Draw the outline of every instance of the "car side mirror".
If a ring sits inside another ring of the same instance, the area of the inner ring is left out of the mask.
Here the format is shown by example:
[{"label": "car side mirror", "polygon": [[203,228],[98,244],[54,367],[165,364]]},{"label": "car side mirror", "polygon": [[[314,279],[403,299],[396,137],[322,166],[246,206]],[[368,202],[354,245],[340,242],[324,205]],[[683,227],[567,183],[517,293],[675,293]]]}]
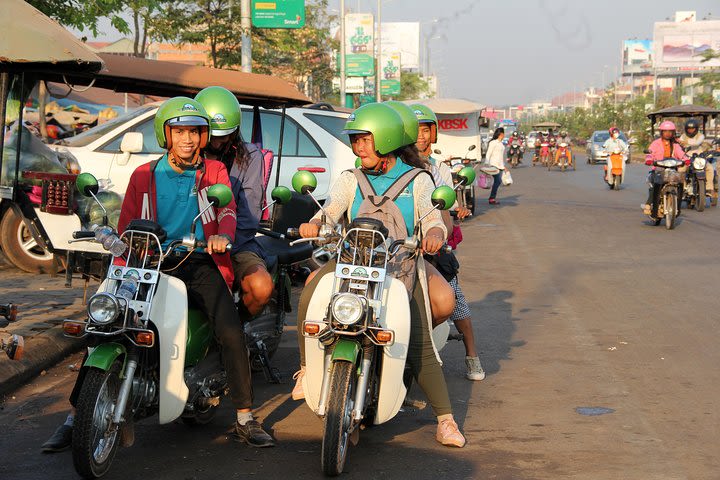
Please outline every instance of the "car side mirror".
[{"label": "car side mirror", "polygon": [[456,194],[454,190],[450,187],[446,185],[438,187],[432,192],[431,198],[432,204],[441,210],[448,210],[455,204],[456,200]]},{"label": "car side mirror", "polygon": [[434,153],[439,155],[442,154],[441,150],[437,149],[433,150],[433,154]]},{"label": "car side mirror", "polygon": [[646,149],[642,152],[645,154],[650,154],[650,150],[648,149]]},{"label": "car side mirror", "polygon": [[231,201],[233,197],[233,194],[231,190],[227,185],[223,184],[214,184],[207,189],[207,198],[210,203],[217,208],[221,208],[227,206]]},{"label": "car side mirror", "polygon": [[142,152],[144,139],[142,132],[128,132],[123,135],[120,147],[122,154],[118,161],[118,165],[125,165],[129,162],[131,154]]},{"label": "car side mirror", "polygon": [[463,186],[472,185],[476,178],[476,174],[473,168],[468,166],[461,169],[457,174],[458,177]]},{"label": "car side mirror", "polygon": [[468,151],[471,151],[476,149],[476,145],[471,145],[468,149]]},{"label": "car side mirror", "polygon": [[312,173],[308,171],[297,171],[293,176],[291,182],[294,190],[298,193],[305,195],[310,194],[314,191],[317,186],[317,180],[316,176]]},{"label": "car side mirror", "polygon": [[292,193],[288,187],[282,186],[276,186],[271,192],[271,198],[275,203],[283,205],[289,203],[292,198]]},{"label": "car side mirror", "polygon": [[88,173],[82,173],[77,176],[76,181],[76,186],[78,190],[83,196],[88,197],[93,197],[98,193],[99,189],[98,181],[92,174]]}]

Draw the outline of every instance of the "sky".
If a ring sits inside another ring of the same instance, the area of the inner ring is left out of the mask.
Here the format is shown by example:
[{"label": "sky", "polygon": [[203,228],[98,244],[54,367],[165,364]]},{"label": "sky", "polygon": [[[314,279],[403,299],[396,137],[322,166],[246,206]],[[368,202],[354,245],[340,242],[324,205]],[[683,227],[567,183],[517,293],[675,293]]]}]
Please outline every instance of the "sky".
[{"label": "sky", "polygon": [[[464,98],[491,105],[522,104],[593,86],[601,87],[604,70],[606,83],[610,82],[620,68],[622,40],[633,38],[652,38],[654,22],[673,17],[676,10],[696,10],[698,20],[712,12],[714,19],[720,19],[720,1],[712,0],[550,0],[382,0],[381,21],[421,21],[421,35],[429,31],[433,19],[438,19],[436,35],[444,37],[430,41],[431,69],[438,74],[440,96]],[[346,9],[376,14],[377,0],[345,0]],[[330,0],[330,8],[339,11],[339,0]]]},{"label": "sky", "polygon": [[[547,100],[564,93],[579,91],[590,86],[601,87],[604,81],[609,84],[620,70],[622,41],[631,38],[652,38],[654,22],[674,18],[675,10],[695,10],[699,20],[711,13],[715,19],[720,19],[720,0],[542,0],[380,0],[382,4],[382,22],[421,21],[421,59],[424,51],[422,36],[435,29],[430,45],[432,71],[439,77],[439,96],[464,98],[488,105],[524,104],[536,100]],[[345,0],[346,11],[376,14],[378,0]],[[329,0],[329,13],[338,15],[340,0]],[[110,32],[101,38],[117,39],[120,34]]]}]

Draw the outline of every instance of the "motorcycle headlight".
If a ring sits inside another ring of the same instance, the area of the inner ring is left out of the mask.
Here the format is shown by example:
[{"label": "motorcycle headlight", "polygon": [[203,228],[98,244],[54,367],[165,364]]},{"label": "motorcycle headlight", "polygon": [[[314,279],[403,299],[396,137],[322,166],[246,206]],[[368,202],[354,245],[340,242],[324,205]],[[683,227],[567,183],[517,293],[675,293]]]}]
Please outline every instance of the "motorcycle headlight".
[{"label": "motorcycle headlight", "polygon": [[100,293],[92,296],[88,303],[87,311],[90,318],[94,323],[101,325],[106,325],[111,323],[118,317],[121,308],[117,299],[112,295],[105,293]]},{"label": "motorcycle headlight", "polygon": [[359,321],[362,317],[364,313],[364,306],[362,300],[356,295],[348,293],[344,293],[336,296],[333,302],[332,308],[333,318],[342,325],[351,325]]},{"label": "motorcycle headlight", "polygon": [[679,166],[683,163],[679,161],[674,159],[666,159],[658,161],[657,160],[656,164],[661,167],[668,168],[674,168]]},{"label": "motorcycle headlight", "polygon": [[696,157],[693,161],[693,166],[695,170],[704,170],[706,165],[706,160],[702,157]]}]

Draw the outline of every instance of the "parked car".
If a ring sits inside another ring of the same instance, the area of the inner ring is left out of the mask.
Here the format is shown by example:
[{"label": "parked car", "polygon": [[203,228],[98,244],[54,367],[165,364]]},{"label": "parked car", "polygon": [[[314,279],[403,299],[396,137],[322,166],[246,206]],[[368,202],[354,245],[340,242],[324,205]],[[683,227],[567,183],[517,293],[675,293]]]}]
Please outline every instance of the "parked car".
[{"label": "parked car", "polygon": [[[608,130],[599,130],[594,132],[586,143],[586,150],[588,162],[592,164],[600,162],[607,162],[607,153],[604,151],[603,146],[606,140],[608,140],[610,136]],[[620,132],[620,139],[624,141],[631,150],[631,145],[629,144],[627,136],[622,132]]]}]

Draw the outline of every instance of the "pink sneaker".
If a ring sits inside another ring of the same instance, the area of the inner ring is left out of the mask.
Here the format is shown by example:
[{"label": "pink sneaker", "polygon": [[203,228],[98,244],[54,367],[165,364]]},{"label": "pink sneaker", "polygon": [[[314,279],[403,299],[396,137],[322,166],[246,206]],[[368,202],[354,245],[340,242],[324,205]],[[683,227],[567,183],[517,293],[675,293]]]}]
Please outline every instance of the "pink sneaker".
[{"label": "pink sneaker", "polygon": [[305,367],[301,366],[300,370],[296,372],[293,376],[293,378],[296,382],[291,395],[293,400],[301,400],[305,398],[302,382],[305,374]]},{"label": "pink sneaker", "polygon": [[436,436],[436,440],[443,445],[448,446],[461,448],[466,444],[466,439],[459,430],[457,425],[453,418],[451,417],[439,421]]}]

